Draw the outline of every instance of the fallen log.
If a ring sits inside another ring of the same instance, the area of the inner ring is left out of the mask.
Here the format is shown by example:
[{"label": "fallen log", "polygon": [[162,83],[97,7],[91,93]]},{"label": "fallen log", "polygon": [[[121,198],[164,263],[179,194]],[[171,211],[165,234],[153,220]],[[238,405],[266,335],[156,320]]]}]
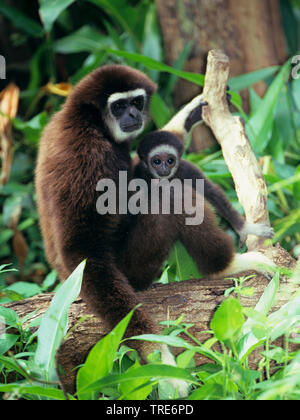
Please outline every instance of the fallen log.
[{"label": "fallen log", "polygon": [[[183,314],[185,323],[190,323],[194,325],[189,331],[203,343],[209,336],[201,332],[209,330],[211,320],[217,306],[224,300],[224,291],[233,285],[233,281],[229,279],[211,280],[203,279],[201,280],[189,280],[178,283],[155,286],[147,291],[138,293],[139,301],[157,324],[163,321],[175,320]],[[57,357],[57,363],[62,367],[65,374],[60,378],[65,390],[72,393],[75,389],[76,367],[83,363],[92,347],[110,331],[101,319],[90,313],[82,299],[78,299],[71,306],[69,313],[69,331],[66,339],[60,348]],[[36,311],[28,321],[41,317],[49,306],[53,297],[52,293],[38,295],[29,299],[10,303],[5,306],[14,310],[21,318]],[[247,282],[247,286],[256,288],[253,297],[242,297],[242,304],[247,307],[254,307],[268,284],[268,280],[261,276],[257,276]],[[278,253],[281,257],[277,262],[290,267],[294,267],[294,261],[288,253],[279,248]],[[287,302],[287,293],[279,293],[277,302],[273,309],[278,309]],[[208,359],[198,354],[196,358],[197,365],[208,363]],[[179,354],[181,349],[174,349],[174,353]],[[290,286],[295,288],[295,284]]]}]

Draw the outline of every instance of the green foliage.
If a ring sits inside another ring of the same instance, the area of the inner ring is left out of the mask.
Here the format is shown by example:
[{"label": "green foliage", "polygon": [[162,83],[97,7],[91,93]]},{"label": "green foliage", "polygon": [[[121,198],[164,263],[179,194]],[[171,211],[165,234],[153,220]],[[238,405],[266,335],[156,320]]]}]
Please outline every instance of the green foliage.
[{"label": "green foliage", "polygon": [[[8,331],[0,336],[0,371],[3,378],[14,373],[16,382],[0,384],[0,393],[8,393],[11,398],[62,400],[96,400],[100,399],[119,400],[174,399],[176,395],[165,379],[183,380],[190,384],[189,400],[278,400],[299,399],[300,384],[299,377],[299,352],[289,351],[289,343],[298,343],[300,297],[299,293],[294,294],[288,303],[278,310],[269,314],[280,292],[277,272],[254,309],[244,307],[239,298],[230,297],[225,299],[217,309],[211,322],[211,330],[202,332],[211,336],[204,340],[191,334],[190,330],[194,324],[184,324],[181,319],[165,323],[164,335],[147,335],[132,337],[133,340],[140,340],[163,344],[184,349],[183,353],[177,357],[177,367],[162,364],[156,354],[152,355],[147,365],[141,365],[136,352],[122,345],[124,334],[132,316],[133,311],[126,317],[105,337],[94,346],[83,365],[79,367],[77,374],[77,390],[74,395],[64,394],[58,387],[57,376],[54,363],[56,350],[66,334],[66,314],[71,303],[79,293],[84,263],[82,263],[56,294],[49,309],[41,320],[37,336],[38,343],[37,350],[33,353],[33,338],[25,324],[32,318],[32,313],[21,321],[14,311],[0,307],[0,315]],[[249,366],[249,359],[258,347],[262,350],[256,368]],[[210,361],[201,367],[196,368],[193,359],[198,352]],[[278,347],[275,342],[280,337],[284,337],[285,347]],[[248,280],[244,278],[235,280],[238,286]],[[12,328],[18,331],[19,335],[8,334]],[[7,349],[16,349],[5,356]],[[298,284],[300,280],[298,275],[294,279]],[[23,347],[17,354],[19,345]]]},{"label": "green foliage", "polygon": [[[57,382],[56,388],[58,384],[58,379],[56,368],[55,356],[59,346],[66,335],[68,328],[68,311],[70,306],[78,296],[80,292],[85,263],[83,261],[60,288],[56,294],[49,308],[43,316],[41,320],[37,333],[32,334],[29,329],[38,323],[35,322],[23,327],[34,314],[29,314],[21,320],[15,312],[10,309],[0,306],[0,319],[2,323],[8,330],[13,329],[17,330],[18,334],[13,334],[1,333],[0,338],[0,378],[4,377],[4,382],[9,373],[14,372],[16,377],[21,376],[27,383],[22,380],[14,385],[0,385],[0,391],[11,392],[16,392],[22,396],[23,393],[46,397],[52,399],[65,399],[61,390],[49,387],[39,387],[38,384],[49,384]],[[12,350],[13,347],[15,350],[15,354],[11,351],[9,357],[3,356],[8,350]],[[35,338],[37,338],[37,345],[32,343]]]},{"label": "green foliage", "polygon": [[[288,343],[297,341],[299,318],[299,296],[291,296],[290,302],[281,309],[268,315],[278,291],[278,274],[272,281],[255,308],[244,308],[240,302],[241,296],[251,296],[255,291],[246,285],[248,278],[234,279],[234,286],[226,292],[226,299],[217,310],[211,322],[210,338],[204,341],[190,333],[191,324],[169,321],[163,336],[145,336],[136,338],[182,348],[184,352],[177,359],[177,367],[161,366],[158,355],[153,355],[150,365],[142,366],[136,353],[123,345],[117,352],[132,313],[94,347],[84,365],[79,368],[77,379],[77,393],[73,396],[64,394],[58,387],[54,359],[57,348],[66,333],[67,310],[80,288],[83,264],[69,281],[61,286],[49,311],[41,321],[30,314],[22,319],[13,311],[0,306],[0,320],[5,320],[6,330],[0,337],[0,392],[9,392],[11,398],[40,399],[163,399],[176,397],[165,378],[185,379],[190,385],[189,399],[299,399],[299,353],[289,352]],[[14,158],[10,179],[0,192],[0,304],[23,299],[56,288],[56,273],[49,271],[39,230],[33,181],[33,175],[39,138],[51,115],[60,108],[64,100],[52,86],[63,81],[73,85],[97,67],[107,63],[121,63],[133,66],[147,73],[159,86],[151,105],[152,122],[146,130],[162,127],[176,111],[173,100],[174,89],[179,77],[202,87],[205,76],[182,71],[193,48],[191,43],[185,46],[172,67],[165,64],[155,3],[151,0],[40,0],[28,8],[28,0],[20,0],[16,8],[0,0],[0,11],[5,21],[13,25],[11,36],[12,47],[24,47],[26,59],[8,64],[8,74],[21,87],[21,102],[18,117],[12,120],[14,131]],[[259,159],[268,185],[268,207],[275,232],[274,244],[279,241],[293,256],[300,256],[300,79],[290,80],[291,60],[282,66],[274,66],[232,78],[229,83],[237,114],[243,117],[254,152]],[[234,206],[241,211],[233,186],[232,180],[218,146],[199,153],[186,153],[184,157],[199,166],[209,178],[224,189]],[[178,243],[166,262],[160,282],[164,283],[202,277],[182,245]],[[298,3],[292,0],[281,0],[283,22],[291,56],[298,52],[297,36],[300,11]],[[248,359],[259,346],[263,347],[260,361],[255,370],[249,368]],[[249,113],[243,110],[239,91],[248,89],[250,100]],[[199,369],[195,368],[193,357],[198,353],[204,355],[211,361]],[[253,84],[263,80],[269,88],[262,99],[253,88]],[[284,336],[286,347],[280,348],[273,341]],[[32,332],[32,328],[40,325],[38,332]],[[232,233],[222,220],[222,227]],[[16,241],[16,231],[23,241]]]}]

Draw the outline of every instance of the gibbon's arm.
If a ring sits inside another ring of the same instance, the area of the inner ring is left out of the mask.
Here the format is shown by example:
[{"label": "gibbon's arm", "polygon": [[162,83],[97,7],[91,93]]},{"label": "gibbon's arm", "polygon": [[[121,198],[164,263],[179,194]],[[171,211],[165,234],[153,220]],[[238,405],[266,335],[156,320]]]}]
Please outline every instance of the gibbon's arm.
[{"label": "gibbon's arm", "polygon": [[204,179],[204,189],[205,197],[223,218],[228,221],[234,230],[239,234],[241,243],[244,243],[248,235],[251,234],[267,238],[271,238],[274,236],[274,232],[272,228],[263,224],[257,224],[246,222],[239,212],[234,208],[225,194],[218,186],[205,177],[202,171],[198,167],[187,161],[181,160],[179,168],[175,177],[182,179],[193,179],[193,186],[195,189],[196,183],[196,179]]}]

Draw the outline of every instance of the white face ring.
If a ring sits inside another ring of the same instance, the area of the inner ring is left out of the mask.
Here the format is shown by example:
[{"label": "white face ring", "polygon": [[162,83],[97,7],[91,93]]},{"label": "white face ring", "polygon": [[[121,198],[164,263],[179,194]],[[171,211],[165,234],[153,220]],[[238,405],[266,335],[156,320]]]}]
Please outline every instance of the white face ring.
[{"label": "white face ring", "polygon": [[[179,160],[178,152],[175,147],[174,147],[170,145],[165,144],[157,146],[156,147],[152,149],[148,156],[147,162],[149,170],[154,177],[159,179],[161,178],[168,179],[172,177],[176,172],[178,168],[179,164]],[[153,156],[154,156],[161,153],[167,153],[176,156],[176,165],[172,168],[170,173],[169,175],[164,177],[160,177],[153,168],[151,164],[151,160]]]},{"label": "white face ring", "polygon": [[126,92],[115,93],[109,96],[107,103],[107,108],[105,121],[110,133],[116,142],[117,143],[121,143],[135,138],[142,133],[145,127],[145,123],[143,122],[141,128],[130,133],[125,133],[127,132],[122,131],[116,119],[111,112],[111,104],[119,100],[124,99],[128,99],[137,97],[142,95],[146,100],[146,91],[141,88]]}]

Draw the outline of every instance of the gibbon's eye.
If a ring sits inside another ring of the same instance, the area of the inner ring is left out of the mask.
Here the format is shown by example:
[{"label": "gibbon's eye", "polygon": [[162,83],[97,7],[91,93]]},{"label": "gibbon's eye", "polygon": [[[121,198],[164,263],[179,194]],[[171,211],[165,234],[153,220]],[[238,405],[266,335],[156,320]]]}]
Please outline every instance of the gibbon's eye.
[{"label": "gibbon's eye", "polygon": [[152,163],[157,166],[159,166],[162,162],[159,158],[155,158],[157,159],[154,159]]},{"label": "gibbon's eye", "polygon": [[113,115],[118,116],[122,115],[125,110],[128,106],[128,102],[126,100],[122,99],[121,99],[117,101],[112,103],[111,108],[111,112],[112,110]]},{"label": "gibbon's eye", "polygon": [[144,107],[144,96],[139,96],[135,98],[134,98],[131,103],[131,105],[135,106],[139,111],[142,111]]},{"label": "gibbon's eye", "polygon": [[169,158],[168,158],[167,162],[169,165],[173,165],[175,163],[175,159],[171,157]]}]

